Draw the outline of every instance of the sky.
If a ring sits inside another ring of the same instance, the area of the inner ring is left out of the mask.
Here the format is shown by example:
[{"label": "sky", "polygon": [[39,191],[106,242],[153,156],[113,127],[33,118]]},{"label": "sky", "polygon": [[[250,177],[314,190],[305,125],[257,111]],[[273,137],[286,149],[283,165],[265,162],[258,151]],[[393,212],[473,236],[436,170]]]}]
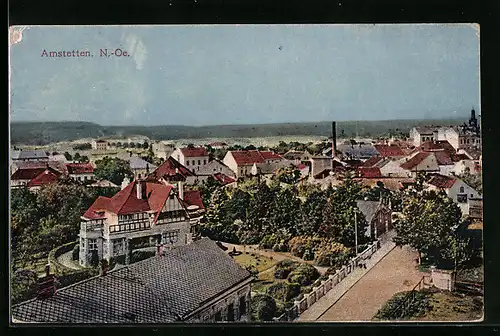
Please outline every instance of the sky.
[{"label": "sky", "polygon": [[[471,108],[480,111],[479,46],[479,27],[474,25],[443,24],[439,25],[210,25],[188,26],[55,26],[16,27],[19,32],[10,46],[10,87],[11,121],[87,121],[105,125],[182,125],[257,124],[265,123],[438,118],[468,115]],[[93,57],[70,58],[42,57],[43,51],[88,50]],[[100,49],[128,51],[129,56],[100,57]]]}]

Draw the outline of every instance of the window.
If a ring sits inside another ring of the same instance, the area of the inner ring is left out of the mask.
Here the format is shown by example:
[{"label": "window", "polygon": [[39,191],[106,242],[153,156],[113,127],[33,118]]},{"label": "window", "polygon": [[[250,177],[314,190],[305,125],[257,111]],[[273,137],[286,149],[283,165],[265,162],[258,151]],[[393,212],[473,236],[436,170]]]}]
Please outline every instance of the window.
[{"label": "window", "polygon": [[201,165],[201,160],[198,160],[198,165]]},{"label": "window", "polygon": [[97,243],[97,239],[90,239],[88,240],[89,246],[89,251],[95,251],[93,250],[97,251],[98,250]]},{"label": "window", "polygon": [[87,176],[84,176],[84,180],[86,181],[87,180]]},{"label": "window", "polygon": [[138,178],[141,178],[141,174],[138,174]]},{"label": "window", "polygon": [[113,240],[113,255],[118,255],[123,253],[124,247],[123,240],[119,239],[121,240]]},{"label": "window", "polygon": [[218,311],[215,315],[214,317],[216,322],[218,321],[222,321],[222,315],[220,311]]},{"label": "window", "polygon": [[192,164],[194,167],[195,164],[195,160],[192,160]]},{"label": "window", "polygon": [[460,187],[460,193],[464,193],[464,187]]},{"label": "window", "polygon": [[84,249],[85,247],[85,239],[81,238],[81,248]]},{"label": "window", "polygon": [[241,296],[239,300],[239,313],[240,317],[246,314],[246,301],[245,296]]},{"label": "window", "polygon": [[470,198],[474,198],[474,195],[472,194],[470,194]]},{"label": "window", "polygon": [[461,194],[457,195],[457,202],[460,203],[467,203],[467,194]]},{"label": "window", "polygon": [[233,304],[229,304],[228,307],[227,321],[234,321],[234,308]]},{"label": "window", "polygon": [[186,161],[186,166],[189,166],[189,160]]},{"label": "window", "polygon": [[[173,244],[179,241],[179,231],[177,230],[174,231],[169,231],[162,234],[163,242],[169,244]],[[178,215],[179,214],[175,214],[177,218]]]},{"label": "window", "polygon": [[206,165],[206,159],[204,159],[203,162],[204,165]]}]

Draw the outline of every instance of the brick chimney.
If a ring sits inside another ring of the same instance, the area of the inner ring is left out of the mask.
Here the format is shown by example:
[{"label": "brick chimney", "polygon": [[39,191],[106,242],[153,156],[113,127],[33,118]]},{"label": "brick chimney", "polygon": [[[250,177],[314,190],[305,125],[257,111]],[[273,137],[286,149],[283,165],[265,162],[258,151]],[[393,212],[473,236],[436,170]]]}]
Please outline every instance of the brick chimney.
[{"label": "brick chimney", "polygon": [[136,195],[137,199],[142,199],[143,193],[143,188],[142,184],[143,184],[141,180],[137,180],[136,187]]},{"label": "brick chimney", "polygon": [[184,200],[184,188],[183,183],[184,182],[180,181],[178,183],[178,195],[181,200]]},{"label": "brick chimney", "polygon": [[336,137],[336,123],[334,120],[332,123],[332,158],[336,157],[337,148]]}]

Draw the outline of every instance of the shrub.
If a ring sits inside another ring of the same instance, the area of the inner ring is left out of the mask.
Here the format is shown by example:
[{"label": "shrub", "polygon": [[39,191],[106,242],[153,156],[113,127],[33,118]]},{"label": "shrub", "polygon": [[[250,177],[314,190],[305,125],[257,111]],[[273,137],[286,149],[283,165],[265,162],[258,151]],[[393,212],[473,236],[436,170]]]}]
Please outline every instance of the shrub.
[{"label": "shrub", "polygon": [[415,317],[422,316],[426,312],[433,308],[430,303],[430,291],[423,290],[415,292],[415,298],[409,308],[405,311],[403,316],[398,316],[402,313],[396,310],[401,304],[406,296],[410,292],[401,292],[394,295],[390,300],[385,303],[375,316],[375,319],[388,320],[406,319],[410,317]]},{"label": "shrub", "polygon": [[294,270],[288,275],[287,280],[293,283],[298,283],[303,286],[307,286],[312,284],[315,280],[319,278],[320,275],[318,271],[314,266],[307,264],[302,264]]},{"label": "shrub", "polygon": [[16,304],[33,298],[36,293],[37,287],[37,282],[38,278],[36,272],[30,270],[20,269],[12,273],[11,282],[11,303]]},{"label": "shrub", "polygon": [[286,259],[281,261],[276,264],[274,277],[277,279],[286,279],[287,277],[290,273],[291,272],[298,267],[299,263],[291,260]]},{"label": "shrub", "polygon": [[252,298],[251,303],[251,311],[253,319],[257,321],[272,321],[273,317],[275,317],[277,312],[277,308],[276,301],[270,296],[266,294],[258,294]]},{"label": "shrub", "polygon": [[138,250],[140,251],[133,251],[132,253],[130,262],[133,263],[150,258],[154,256],[155,255],[155,251],[144,251]]},{"label": "shrub", "polygon": [[268,235],[264,236],[259,245],[259,248],[266,249],[271,249],[276,243],[277,238],[276,235],[272,234],[273,235]]},{"label": "shrub", "polygon": [[293,298],[300,294],[300,284],[296,283],[277,282],[268,287],[266,291],[268,295],[272,296],[274,299],[286,302],[290,301]]},{"label": "shrub", "polygon": [[306,249],[302,257],[303,259],[307,261],[314,260],[314,252],[310,249]]}]

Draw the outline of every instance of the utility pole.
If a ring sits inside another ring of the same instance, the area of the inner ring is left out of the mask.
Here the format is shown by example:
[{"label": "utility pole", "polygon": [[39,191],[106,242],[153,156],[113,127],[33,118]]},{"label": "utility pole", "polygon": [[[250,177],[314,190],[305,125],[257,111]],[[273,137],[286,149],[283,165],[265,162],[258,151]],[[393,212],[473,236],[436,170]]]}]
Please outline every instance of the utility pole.
[{"label": "utility pole", "polygon": [[357,212],[356,209],[354,214],[355,224],[355,245],[356,257],[358,254],[358,237],[357,230],[358,232],[357,225]]}]

